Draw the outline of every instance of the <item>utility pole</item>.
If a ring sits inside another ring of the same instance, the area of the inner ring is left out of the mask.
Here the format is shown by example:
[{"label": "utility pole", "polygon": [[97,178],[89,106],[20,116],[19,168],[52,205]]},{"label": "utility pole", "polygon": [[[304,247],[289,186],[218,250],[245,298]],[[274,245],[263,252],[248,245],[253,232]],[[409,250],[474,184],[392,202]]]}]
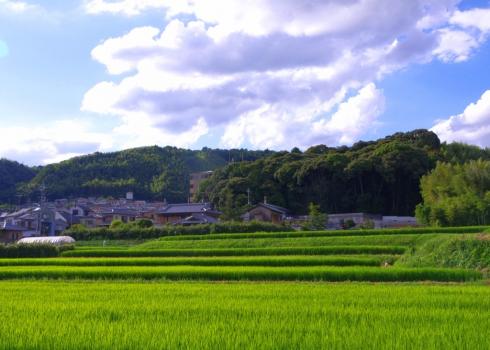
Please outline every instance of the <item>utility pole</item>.
[{"label": "utility pole", "polygon": [[251,205],[250,196],[250,188],[247,188],[247,202],[249,206]]}]

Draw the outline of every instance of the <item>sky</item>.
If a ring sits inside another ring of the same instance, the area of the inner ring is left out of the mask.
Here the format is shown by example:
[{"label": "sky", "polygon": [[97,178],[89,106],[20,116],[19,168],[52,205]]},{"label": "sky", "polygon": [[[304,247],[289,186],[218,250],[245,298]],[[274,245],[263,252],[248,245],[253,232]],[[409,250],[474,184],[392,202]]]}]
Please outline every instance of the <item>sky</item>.
[{"label": "sky", "polygon": [[305,149],[315,144],[349,145],[359,140],[373,140],[396,132],[424,128],[435,131],[443,142],[458,141],[490,148],[490,1],[486,0],[87,0],[0,0],[0,156],[32,165],[42,165],[97,151],[105,152],[150,145],[169,145],[194,149],[209,147],[289,150],[294,147]]}]

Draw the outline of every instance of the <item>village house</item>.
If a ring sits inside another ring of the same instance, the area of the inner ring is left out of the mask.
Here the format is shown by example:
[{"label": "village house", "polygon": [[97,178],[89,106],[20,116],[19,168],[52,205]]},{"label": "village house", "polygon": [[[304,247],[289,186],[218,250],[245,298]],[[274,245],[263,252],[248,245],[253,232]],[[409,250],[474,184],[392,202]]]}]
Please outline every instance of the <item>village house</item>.
[{"label": "village house", "polygon": [[213,224],[219,222],[218,218],[213,216],[207,215],[203,213],[196,213],[174,223],[176,225],[188,226],[192,225],[203,224]]},{"label": "village house", "polygon": [[164,208],[156,211],[154,217],[155,217],[154,221],[156,225],[175,224],[181,222],[187,218],[189,218],[189,222],[192,221],[191,216],[198,214],[204,214],[206,217],[201,216],[200,219],[197,215],[194,219],[206,220],[210,220],[217,219],[221,213],[213,209],[210,203],[185,203],[183,204],[169,204]]},{"label": "village house", "polygon": [[96,227],[110,226],[113,221],[120,221],[124,223],[128,223],[133,222],[139,217],[139,213],[133,209],[125,208],[115,208],[100,212],[95,215],[96,221]]},{"label": "village house", "polygon": [[255,206],[246,212],[241,218],[245,221],[257,221],[270,222],[276,224],[281,224],[286,221],[287,217],[289,213],[288,209],[275,205],[269,204],[265,201],[264,203],[260,203]]},{"label": "village house", "polygon": [[24,227],[18,226],[11,224],[6,223],[8,222],[4,222],[0,224],[0,243],[13,243],[20,239],[24,236],[24,232],[26,232],[26,229]]}]

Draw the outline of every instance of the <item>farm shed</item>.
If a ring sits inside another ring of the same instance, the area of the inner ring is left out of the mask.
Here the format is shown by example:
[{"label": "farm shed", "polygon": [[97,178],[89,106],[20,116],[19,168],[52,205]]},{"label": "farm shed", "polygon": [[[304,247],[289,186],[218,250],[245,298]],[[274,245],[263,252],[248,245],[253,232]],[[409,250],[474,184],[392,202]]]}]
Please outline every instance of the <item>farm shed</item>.
[{"label": "farm shed", "polygon": [[51,236],[47,237],[35,237],[23,238],[21,239],[16,243],[21,244],[50,244],[59,245],[70,244],[75,243],[75,239],[69,236]]}]

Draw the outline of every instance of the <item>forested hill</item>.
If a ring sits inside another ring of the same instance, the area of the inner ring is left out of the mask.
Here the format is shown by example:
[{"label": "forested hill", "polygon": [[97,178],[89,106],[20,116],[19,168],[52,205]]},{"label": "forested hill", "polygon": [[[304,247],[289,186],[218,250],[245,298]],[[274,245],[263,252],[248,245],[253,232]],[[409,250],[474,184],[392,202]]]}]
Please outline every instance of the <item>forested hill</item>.
[{"label": "forested hill", "polygon": [[359,142],[350,147],[333,148],[322,145],[312,147],[304,152],[294,148],[291,152],[204,149],[196,151],[169,147],[145,147],[110,153],[97,153],[42,167],[31,168],[12,161],[0,160],[0,204],[15,204],[28,199],[35,201],[39,199],[38,187],[44,182],[49,199],[89,196],[121,197],[128,191],[134,191],[136,199],[159,200],[165,198],[172,202],[187,201],[190,172],[219,169],[204,188],[200,198],[209,199],[221,208],[227,205],[237,212],[247,204],[247,189],[250,188],[252,203],[261,202],[266,195],[271,203],[287,207],[295,213],[304,213],[309,202],[317,203],[327,212],[362,211],[389,214],[413,214],[415,206],[421,201],[419,187],[420,177],[434,168],[437,160],[458,163],[481,158],[490,160],[490,151],[462,144],[442,144],[434,133],[424,130],[417,130],[409,133],[399,133],[377,141]]},{"label": "forested hill", "polygon": [[16,188],[17,184],[30,181],[35,177],[37,170],[36,168],[31,168],[14,161],[12,161],[5,159],[0,159],[0,204],[5,203],[14,203],[20,198],[16,197]]},{"label": "forested hill", "polygon": [[[237,149],[225,150],[204,148],[198,151],[189,150],[172,147],[160,147],[155,146],[138,148],[112,153],[98,153],[74,158],[56,164],[52,164],[36,170],[24,167],[30,176],[21,173],[17,176],[5,176],[4,165],[0,165],[0,191],[6,195],[0,200],[4,203],[16,203],[19,199],[18,194],[23,194],[25,201],[28,197],[35,201],[39,198],[38,188],[42,183],[46,184],[48,199],[65,198],[81,196],[111,196],[117,198],[124,195],[127,191],[134,191],[136,199],[161,200],[165,198],[172,202],[186,201],[188,197],[189,174],[196,171],[213,170],[234,161],[252,161],[274,153],[270,151],[253,151]],[[17,186],[17,197],[14,195]]]},{"label": "forested hill", "polygon": [[359,142],[350,147],[332,148],[322,145],[312,147],[304,152],[295,149],[290,152],[279,152],[268,157],[251,162],[231,164],[217,171],[200,189],[199,199],[208,199],[227,212],[240,212],[247,204],[247,189],[250,189],[251,203],[257,203],[267,196],[270,203],[285,207],[298,214],[305,213],[309,203],[319,204],[322,210],[327,213],[358,212],[380,213],[387,215],[414,215],[415,206],[421,202],[420,189],[420,178],[434,168],[438,161],[461,163],[473,159],[490,159],[490,150],[456,143],[446,145],[442,144],[435,133],[425,130],[417,130],[407,133],[399,133],[373,142]]}]

